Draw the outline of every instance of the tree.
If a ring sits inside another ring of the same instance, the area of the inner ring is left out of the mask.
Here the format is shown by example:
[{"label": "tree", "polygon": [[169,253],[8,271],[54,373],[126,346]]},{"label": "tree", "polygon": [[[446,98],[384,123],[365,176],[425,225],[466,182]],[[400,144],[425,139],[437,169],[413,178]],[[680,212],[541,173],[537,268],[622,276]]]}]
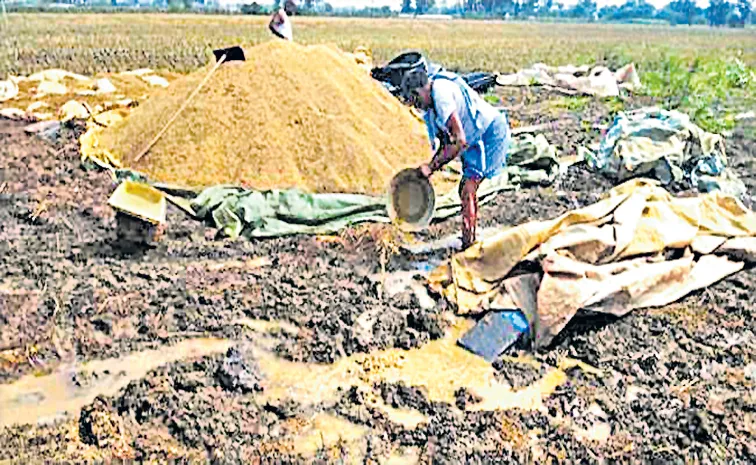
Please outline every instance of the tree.
[{"label": "tree", "polygon": [[330,14],[331,14],[335,11],[334,10],[333,6],[329,3],[325,2],[327,3],[324,3],[324,12]]},{"label": "tree", "polygon": [[[463,5],[463,11],[473,13],[482,11],[488,14],[499,14],[512,13],[519,10],[517,1],[513,0],[464,0]],[[539,0],[534,0],[535,4]],[[528,0],[519,0],[527,2]]]},{"label": "tree", "polygon": [[412,12],[411,0],[403,0],[402,5],[401,12],[404,13],[408,13]]},{"label": "tree", "polygon": [[252,2],[254,3],[242,5],[241,10],[240,10],[242,14],[256,15],[260,15],[264,13],[262,6],[256,2]]},{"label": "tree", "polygon": [[611,20],[617,17],[620,7],[615,5],[614,5],[604,7],[599,10],[598,15],[599,19],[604,20]]},{"label": "tree", "polygon": [[426,13],[435,6],[435,0],[415,0],[415,14],[424,14]]},{"label": "tree", "polygon": [[537,0],[522,0],[521,14],[526,17],[532,16],[535,14],[537,7]]},{"label": "tree", "polygon": [[752,11],[752,7],[751,0],[738,0],[737,7],[741,22],[742,25],[745,25],[748,21],[751,15]]},{"label": "tree", "polygon": [[593,17],[597,10],[597,5],[595,1],[591,0],[579,0],[577,4],[569,10],[568,15],[575,18],[593,18]]},{"label": "tree", "polygon": [[686,21],[689,26],[693,24],[695,17],[697,13],[697,8],[695,2],[692,0],[677,0],[679,1],[673,2],[673,6],[676,3],[675,10],[683,15]]},{"label": "tree", "polygon": [[618,7],[604,7],[599,13],[599,17],[606,20],[625,21],[633,19],[650,19],[655,17],[657,12],[655,8],[645,0],[630,0]]},{"label": "tree", "polygon": [[667,20],[673,25],[683,24],[692,25],[698,21],[703,13],[702,9],[697,7],[694,0],[675,0],[670,3],[661,9],[656,15],[657,19]]},{"label": "tree", "polygon": [[710,26],[723,26],[727,24],[728,17],[734,10],[734,6],[725,0],[711,0],[709,6],[706,10],[706,16]]},{"label": "tree", "polygon": [[516,0],[495,0],[496,4],[498,5],[496,11],[502,14],[510,13],[510,15],[514,14],[516,5],[517,4]]},{"label": "tree", "polygon": [[635,7],[633,13],[635,16],[635,18],[647,18],[649,19],[654,17],[656,13],[656,8],[645,0],[639,0],[635,2]]}]

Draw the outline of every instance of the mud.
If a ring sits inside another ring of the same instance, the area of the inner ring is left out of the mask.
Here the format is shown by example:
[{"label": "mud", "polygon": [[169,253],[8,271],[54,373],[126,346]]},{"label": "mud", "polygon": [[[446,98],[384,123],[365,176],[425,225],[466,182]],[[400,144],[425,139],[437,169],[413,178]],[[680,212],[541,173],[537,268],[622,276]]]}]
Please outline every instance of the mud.
[{"label": "mud", "polygon": [[[552,346],[537,353],[510,354],[490,366],[466,358],[452,342],[456,323],[438,296],[420,296],[409,286],[386,286],[392,273],[405,270],[409,262],[446,259],[450,251],[409,257],[390,247],[390,232],[382,227],[360,227],[331,238],[298,237],[258,241],[220,239],[216,232],[170,206],[165,237],[152,248],[125,253],[116,243],[115,215],[105,202],[115,186],[105,173],[81,169],[74,140],[83,129],[75,123],[66,126],[52,143],[17,131],[21,124],[0,120],[0,379],[2,390],[34,378],[40,386],[51,377],[88,394],[62,414],[60,406],[0,428],[0,460],[37,461],[86,461],[119,458],[163,463],[169,459],[275,463],[575,463],[754,463],[756,426],[754,319],[756,271],[747,269],[665,308],[633,312],[621,320],[584,314],[574,320]],[[556,185],[504,193],[480,208],[480,228],[552,217],[597,200],[613,184],[575,165]],[[578,111],[557,107],[554,112],[571,123],[546,137],[565,148],[598,142],[601,130],[585,129],[581,121],[609,122],[608,105],[591,101]],[[557,96],[502,95],[505,105],[523,105],[509,113],[521,126],[550,119]],[[728,141],[728,160],[754,193],[753,142],[738,130]],[[202,337],[233,342],[212,353],[181,352],[180,346]],[[117,369],[119,362],[154,350],[157,355],[139,372]],[[432,239],[459,232],[459,217],[433,225],[424,238]],[[31,406],[45,405],[41,388],[20,399]],[[106,388],[100,386],[123,371],[133,373]],[[570,358],[588,365],[564,363]]]}]

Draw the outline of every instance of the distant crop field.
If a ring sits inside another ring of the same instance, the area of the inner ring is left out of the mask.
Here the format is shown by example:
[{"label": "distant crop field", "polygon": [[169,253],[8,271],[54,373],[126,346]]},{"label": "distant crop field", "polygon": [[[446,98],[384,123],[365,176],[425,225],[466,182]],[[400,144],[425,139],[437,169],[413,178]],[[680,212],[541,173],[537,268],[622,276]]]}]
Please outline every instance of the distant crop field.
[{"label": "distant crop field", "polygon": [[[432,59],[454,69],[469,71],[478,70],[508,72],[539,61],[551,64],[579,64],[600,61],[614,66],[633,59],[640,67],[652,68],[670,54],[689,60],[699,57],[738,57],[751,66],[756,65],[756,34],[749,30],[627,25],[521,23],[497,21],[439,21],[392,19],[355,19],[294,17],[295,40],[304,43],[333,43],[348,51],[360,45],[371,47],[377,61],[386,60],[407,49],[420,49]],[[47,68],[60,67],[76,72],[91,74],[102,71],[120,71],[142,66],[181,72],[189,72],[211,61],[211,49],[236,44],[249,45],[272,39],[264,17],[161,14],[9,14],[7,23],[0,21],[0,74],[27,74]]]},{"label": "distant crop field", "polygon": [[[718,131],[733,128],[736,114],[756,106],[756,36],[751,28],[743,30],[637,25],[578,24],[459,20],[367,19],[294,17],[295,41],[307,44],[332,43],[347,51],[363,46],[370,48],[378,64],[410,49],[420,50],[431,60],[457,71],[512,72],[538,62],[554,65],[600,63],[615,69],[632,61],[640,71],[646,94],[656,97],[667,108],[684,110],[707,129]],[[0,80],[7,74],[24,75],[48,68],[61,68],[88,75],[147,67],[165,71],[188,73],[213,61],[212,49],[234,45],[249,46],[273,39],[267,28],[267,17],[177,14],[126,13],[121,14],[64,13],[60,14],[11,14],[0,25]]]}]

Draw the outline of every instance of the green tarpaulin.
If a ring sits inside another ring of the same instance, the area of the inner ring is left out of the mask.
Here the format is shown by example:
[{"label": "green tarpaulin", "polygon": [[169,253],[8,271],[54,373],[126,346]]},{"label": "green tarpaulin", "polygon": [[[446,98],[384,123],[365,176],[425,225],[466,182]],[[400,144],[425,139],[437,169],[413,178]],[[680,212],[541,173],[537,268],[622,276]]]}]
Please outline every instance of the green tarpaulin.
[{"label": "green tarpaulin", "polygon": [[388,220],[385,211],[385,202],[383,198],[361,195],[339,194],[309,194],[296,189],[286,190],[254,191],[236,187],[217,186],[206,189],[190,203],[198,218],[212,218],[214,224],[228,236],[235,237],[243,234],[250,237],[259,237],[282,236],[292,234],[323,234],[335,232],[349,225],[364,222],[383,222]]},{"label": "green tarpaulin", "polygon": [[[385,197],[348,194],[311,194],[296,189],[284,190],[256,191],[233,186],[215,186],[205,190],[189,203],[197,218],[210,220],[228,236],[269,237],[297,234],[328,234],[336,232],[348,226],[366,222],[389,222]],[[555,150],[542,135],[535,136],[526,134],[515,137],[510,150],[509,165],[502,175],[482,183],[479,192],[479,202],[484,203],[503,190],[512,190],[526,184],[551,184],[559,173],[559,162]],[[461,209],[458,191],[454,189],[448,193],[437,198],[434,219],[442,219],[457,214]]]},{"label": "green tarpaulin", "polygon": [[727,166],[724,139],[720,135],[707,132],[692,122],[688,116],[677,111],[651,107],[618,114],[595,154],[582,148],[589,168],[622,181],[634,176],[648,176],[656,178],[666,185],[675,182],[685,182],[702,192],[718,190],[730,195],[739,196],[746,192],[745,186]]}]

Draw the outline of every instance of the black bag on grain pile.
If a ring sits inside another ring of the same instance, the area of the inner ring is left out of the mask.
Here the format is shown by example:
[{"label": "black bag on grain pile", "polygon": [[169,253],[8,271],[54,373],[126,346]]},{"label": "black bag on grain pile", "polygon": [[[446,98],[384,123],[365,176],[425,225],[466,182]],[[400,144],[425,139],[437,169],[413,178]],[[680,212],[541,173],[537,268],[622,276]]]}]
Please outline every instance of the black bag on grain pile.
[{"label": "black bag on grain pile", "polygon": [[[394,96],[398,96],[402,79],[407,72],[414,69],[421,68],[425,69],[429,76],[445,69],[439,65],[433,63],[429,63],[421,53],[414,51],[410,51],[399,55],[382,67],[374,67],[371,71],[371,76],[385,85]],[[476,72],[467,74],[461,76],[466,83],[477,92],[484,93],[494,86],[496,81],[496,77],[493,73]]]},{"label": "black bag on grain pile", "polygon": [[492,73],[477,72],[466,74],[461,76],[471,88],[477,92],[482,94],[486,92],[496,84],[496,75]]}]

